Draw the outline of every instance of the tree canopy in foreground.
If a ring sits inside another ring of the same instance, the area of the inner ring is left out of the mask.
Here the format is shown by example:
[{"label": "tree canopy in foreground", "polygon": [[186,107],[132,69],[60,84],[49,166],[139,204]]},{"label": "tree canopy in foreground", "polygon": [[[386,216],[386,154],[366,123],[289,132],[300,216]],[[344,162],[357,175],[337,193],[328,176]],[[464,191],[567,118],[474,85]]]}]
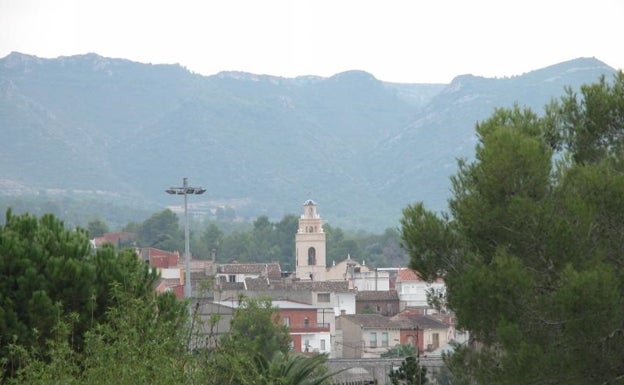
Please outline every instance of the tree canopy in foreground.
[{"label": "tree canopy in foreground", "polygon": [[139,260],[133,250],[116,251],[111,247],[106,247],[95,252],[91,250],[87,233],[81,229],[69,230],[65,228],[63,222],[48,214],[39,218],[26,214],[16,216],[8,209],[4,226],[0,226],[0,356],[5,360],[9,371],[17,365],[9,353],[9,344],[16,344],[29,349],[39,349],[45,357],[47,341],[54,337],[56,327],[67,319],[71,319],[72,329],[71,345],[74,350],[82,350],[85,333],[106,319],[107,312],[114,304],[112,289],[117,286],[132,298],[146,299],[154,296],[154,283],[159,276]]},{"label": "tree canopy in foreground", "polygon": [[477,125],[478,142],[475,160],[471,162],[460,161],[458,173],[452,178],[453,196],[449,202],[450,212],[440,216],[428,211],[419,203],[405,207],[402,220],[402,240],[411,257],[411,266],[428,279],[444,276],[447,286],[446,304],[456,312],[459,326],[470,331],[475,340],[467,346],[459,347],[449,362],[456,379],[464,383],[491,384],[609,384],[624,380],[624,75],[620,71],[611,82],[603,78],[595,84],[583,86],[578,94],[568,89],[565,96],[547,106],[543,117],[520,107],[496,110],[490,118]]},{"label": "tree canopy in foreground", "polygon": [[188,318],[187,306],[172,293],[156,294],[153,288],[158,275],[141,261],[132,249],[117,251],[110,246],[96,251],[91,250],[86,232],[80,229],[68,230],[61,221],[49,214],[39,218],[26,214],[15,217],[9,209],[6,216],[6,224],[0,227],[0,370],[0,384],[19,385],[56,384],[129,385],[202,384],[271,385],[275,384],[314,385],[326,384],[332,374],[327,371],[324,354],[309,357],[287,353],[290,340],[287,328],[276,320],[277,311],[268,300],[245,299],[232,324],[232,331],[216,347],[192,345],[191,341],[206,340],[200,328],[193,330]]}]

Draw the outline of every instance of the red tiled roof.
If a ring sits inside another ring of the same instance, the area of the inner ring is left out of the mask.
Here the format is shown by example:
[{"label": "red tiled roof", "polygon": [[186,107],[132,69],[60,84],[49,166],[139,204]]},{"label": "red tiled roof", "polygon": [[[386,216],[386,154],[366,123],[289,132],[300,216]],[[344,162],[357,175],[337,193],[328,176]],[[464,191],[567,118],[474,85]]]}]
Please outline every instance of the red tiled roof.
[{"label": "red tiled roof", "polygon": [[155,288],[157,292],[162,293],[168,291],[173,291],[178,299],[182,299],[184,296],[184,286],[181,284],[179,279],[165,279],[161,278],[158,282]]},{"label": "red tiled roof", "polygon": [[262,275],[267,274],[269,278],[281,278],[281,269],[279,263],[232,263],[230,264],[222,264],[218,265],[218,273],[227,274],[255,274]]},{"label": "red tiled roof", "polygon": [[440,329],[444,329],[448,328],[448,325],[441,321],[431,316],[419,314],[418,309],[412,309],[408,308],[403,311],[390,318],[394,321],[409,320],[417,324],[418,327],[423,328]]},{"label": "red tiled roof", "polygon": [[[403,282],[410,281],[421,282],[425,281],[425,280],[419,277],[419,273],[417,271],[407,268],[403,268],[398,271],[397,282]],[[441,278],[437,278],[434,282],[442,283],[445,281]]]},{"label": "red tiled roof", "polygon": [[175,252],[171,252],[149,247],[151,248],[146,248],[148,251],[150,257],[165,257],[174,256],[179,257],[179,253]]},{"label": "red tiled roof", "polygon": [[106,233],[99,237],[95,237],[94,240],[96,247],[99,247],[107,243],[113,244],[114,246],[118,246],[122,242],[127,242],[137,238],[137,234],[128,232],[117,232],[113,233]]},{"label": "red tiled roof", "polygon": [[345,293],[354,291],[351,289],[349,289],[349,281],[293,281],[291,286],[289,286],[289,289],[294,290],[310,291],[319,292],[341,292]]},{"label": "red tiled roof", "polygon": [[388,291],[359,291],[356,296],[356,301],[398,301],[399,297],[396,290],[390,290]]},{"label": "red tiled roof", "polygon": [[364,328],[375,329],[394,329],[407,330],[422,327],[417,320],[406,318],[401,318],[389,317],[377,314],[356,314],[352,315],[342,315],[341,318],[344,318]]},{"label": "red tiled roof", "polygon": [[342,315],[341,317],[345,318],[352,322],[365,328],[385,328],[389,327],[390,322],[390,318],[382,315],[376,314],[354,314],[350,315]]},{"label": "red tiled roof", "polygon": [[258,278],[246,278],[245,281],[245,285],[247,290],[265,290],[270,287],[270,281],[265,277],[260,277]]},{"label": "red tiled roof", "polygon": [[228,282],[227,278],[224,276],[219,276],[221,277],[217,277],[215,284],[217,290],[221,291],[222,290],[232,290],[241,291],[245,290],[245,282]]},{"label": "red tiled roof", "polygon": [[168,268],[175,267],[179,264],[180,257],[178,252],[171,252],[150,247],[137,249],[137,253],[141,256],[141,259],[148,262],[152,266],[163,268]]},{"label": "red tiled roof", "polygon": [[398,273],[398,280],[401,281],[421,281],[423,280],[419,278],[418,274],[415,270],[404,268],[405,269],[400,269]]}]

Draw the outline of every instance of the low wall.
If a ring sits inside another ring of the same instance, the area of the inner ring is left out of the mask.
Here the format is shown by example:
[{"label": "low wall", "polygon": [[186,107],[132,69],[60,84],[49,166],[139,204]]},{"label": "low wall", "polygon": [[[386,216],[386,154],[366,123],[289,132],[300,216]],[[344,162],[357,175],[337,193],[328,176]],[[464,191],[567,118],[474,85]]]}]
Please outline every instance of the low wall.
[{"label": "low wall", "polygon": [[[328,359],[327,365],[332,372],[340,370],[345,370],[333,377],[332,382],[335,385],[358,385],[373,384],[380,385],[391,384],[388,375],[390,371],[399,367],[404,359],[398,358],[375,358],[373,359]],[[419,359],[420,364],[428,369],[428,374],[436,372],[443,366],[443,362],[441,358],[430,358],[424,357]]]}]

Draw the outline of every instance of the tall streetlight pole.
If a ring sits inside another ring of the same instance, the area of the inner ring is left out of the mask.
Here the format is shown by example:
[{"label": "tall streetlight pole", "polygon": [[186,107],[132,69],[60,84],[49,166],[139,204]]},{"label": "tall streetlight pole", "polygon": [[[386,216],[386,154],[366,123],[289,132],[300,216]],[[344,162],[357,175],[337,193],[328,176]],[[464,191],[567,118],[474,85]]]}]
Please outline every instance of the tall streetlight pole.
[{"label": "tall streetlight pole", "polygon": [[167,194],[178,195],[184,195],[184,211],[185,221],[184,225],[185,247],[184,255],[185,265],[185,275],[184,296],[189,302],[189,316],[192,316],[192,308],[190,303],[191,297],[191,279],[190,256],[189,222],[188,215],[188,200],[187,196],[190,194],[199,195],[204,193],[207,189],[200,187],[192,187],[188,186],[188,182],[186,177],[183,177],[183,187],[172,187],[166,190]]}]

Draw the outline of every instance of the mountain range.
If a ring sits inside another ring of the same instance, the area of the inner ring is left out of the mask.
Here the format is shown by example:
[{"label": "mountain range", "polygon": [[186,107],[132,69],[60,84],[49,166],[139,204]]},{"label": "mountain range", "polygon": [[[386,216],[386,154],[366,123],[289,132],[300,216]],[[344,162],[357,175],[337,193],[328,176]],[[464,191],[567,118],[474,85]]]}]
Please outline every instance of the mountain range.
[{"label": "mountain range", "polygon": [[445,211],[450,192],[449,176],[456,172],[456,158],[472,159],[476,142],[475,123],[490,116],[496,107],[526,106],[539,113],[551,99],[563,95],[566,86],[575,89],[616,71],[596,58],[579,58],[516,76],[495,79],[460,74],[448,84],[403,84],[383,82],[363,71],[348,71],[329,77],[306,76],[286,78],[231,71],[205,77],[177,65],[153,65],[89,54],[48,59],[14,52],[0,60],[0,197],[20,195],[93,197],[119,204],[159,209],[181,203],[181,199],[165,194],[165,188],[180,186],[185,176],[191,185],[207,188],[205,195],[189,197],[191,212],[214,216],[218,208],[232,208],[239,217],[252,218],[262,214],[276,220],[287,214],[299,214],[304,200],[315,199],[322,217],[331,224],[351,229],[374,231],[397,226],[404,206],[420,200],[431,210]]}]

